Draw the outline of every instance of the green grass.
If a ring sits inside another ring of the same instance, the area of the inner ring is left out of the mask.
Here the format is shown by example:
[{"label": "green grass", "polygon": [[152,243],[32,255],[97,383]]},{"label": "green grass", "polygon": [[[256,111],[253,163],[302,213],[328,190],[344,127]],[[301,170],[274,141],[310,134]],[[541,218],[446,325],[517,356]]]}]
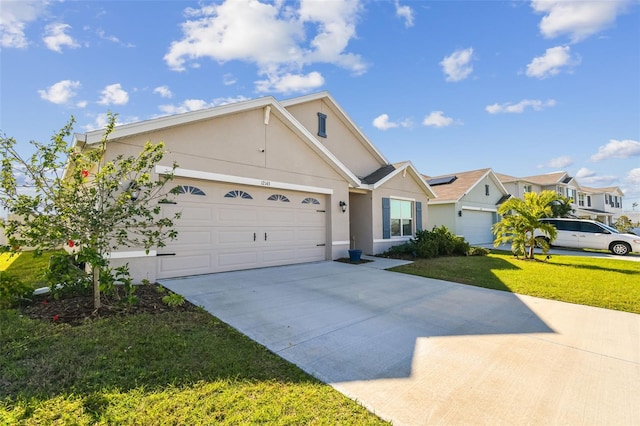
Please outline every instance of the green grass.
[{"label": "green grass", "polygon": [[49,251],[44,253],[40,256],[34,256],[34,252],[21,252],[16,254],[8,253],[0,253],[0,271],[6,271],[11,274],[18,276],[23,282],[31,284],[35,288],[45,286],[44,281],[43,272],[48,266],[50,257],[57,253],[65,253],[61,250],[59,251]]},{"label": "green grass", "polygon": [[554,255],[546,262],[515,259],[511,253],[496,252],[486,256],[456,257],[443,257],[431,259],[419,259],[413,264],[392,268],[395,271],[504,291],[579,304],[629,312],[640,313],[640,262],[613,259],[566,255]]},{"label": "green grass", "polygon": [[[0,425],[100,424],[139,425],[173,424],[178,425],[219,424],[330,425],[336,424],[371,425],[387,424],[359,404],[301,370],[202,310],[121,316],[88,321],[78,326],[31,320],[15,310],[0,310]],[[6,267],[24,280],[26,276],[38,276],[45,262],[30,255],[16,260]],[[25,261],[19,269],[14,266],[18,260]]]},{"label": "green grass", "polygon": [[160,424],[372,424],[386,424],[362,407],[327,385],[323,384],[205,312],[175,313],[130,316],[93,321],[76,327],[60,324],[37,322],[22,317],[14,310],[0,310],[0,424],[129,424],[133,425]]}]

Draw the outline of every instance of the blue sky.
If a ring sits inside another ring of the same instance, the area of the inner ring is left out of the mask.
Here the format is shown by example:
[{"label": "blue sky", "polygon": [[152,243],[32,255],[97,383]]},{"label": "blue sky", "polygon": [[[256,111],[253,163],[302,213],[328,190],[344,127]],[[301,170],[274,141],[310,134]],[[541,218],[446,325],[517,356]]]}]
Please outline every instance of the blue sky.
[{"label": "blue sky", "polygon": [[411,160],[422,173],[432,176],[490,167],[497,172],[521,177],[563,170],[576,177],[580,184],[592,187],[618,186],[625,192],[624,207],[640,201],[640,4],[637,0],[575,1],[339,1],[259,2],[255,0],[215,1],[0,1],[0,131],[17,139],[26,155],[29,140],[47,141],[73,114],[78,133],[103,127],[107,110],[119,114],[119,122],[126,123],[270,95],[280,100],[327,89],[368,137],[391,162]]}]

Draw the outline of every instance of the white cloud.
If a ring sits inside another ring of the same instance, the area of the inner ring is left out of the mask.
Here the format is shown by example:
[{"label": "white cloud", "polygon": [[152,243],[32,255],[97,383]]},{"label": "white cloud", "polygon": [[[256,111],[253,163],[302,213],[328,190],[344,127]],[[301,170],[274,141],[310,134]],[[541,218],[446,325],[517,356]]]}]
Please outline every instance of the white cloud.
[{"label": "white cloud", "polygon": [[128,93],[122,89],[121,84],[117,83],[118,84],[114,84],[106,86],[104,90],[101,92],[102,96],[98,103],[104,105],[124,105],[128,103],[129,97]]},{"label": "white cloud", "polygon": [[447,76],[446,81],[455,82],[460,81],[468,77],[472,73],[473,69],[471,62],[473,58],[473,48],[468,48],[455,51],[450,55],[445,57],[440,63],[446,76]]},{"label": "white cloud", "polygon": [[67,104],[72,98],[76,96],[77,92],[81,85],[79,81],[63,80],[52,85],[45,90],[37,90],[41,98],[55,104]]},{"label": "white cloud", "polygon": [[636,193],[640,194],[640,168],[634,168],[628,172],[625,178],[625,182],[629,184],[634,185],[636,189]]},{"label": "white cloud", "polygon": [[530,100],[526,99],[521,101],[516,104],[507,103],[499,104],[494,104],[486,106],[485,109],[488,113],[492,114],[503,113],[522,113],[528,107],[529,107],[536,111],[539,111],[547,107],[551,107],[555,106],[556,102],[553,98],[546,101],[536,100]]},{"label": "white cloud", "polygon": [[555,169],[563,169],[573,164],[573,162],[574,162],[572,158],[568,156],[560,156],[562,157],[557,157],[552,159],[548,162],[547,166]]},{"label": "white cloud", "polygon": [[622,140],[622,141],[611,139],[606,146],[600,146],[597,153],[591,156],[591,161],[595,162],[611,158],[626,158],[634,156],[640,156],[640,142],[633,140]]},{"label": "white cloud", "polygon": [[260,80],[256,81],[256,88],[258,92],[276,92],[280,93],[303,92],[310,91],[322,86],[324,83],[324,77],[318,72],[314,71],[306,75],[298,74],[281,74],[277,73],[270,75],[268,75],[266,80]]},{"label": "white cloud", "polygon": [[617,15],[623,12],[629,2],[628,0],[584,1],[549,0],[532,0],[531,5],[535,12],[545,14],[539,25],[541,33],[549,39],[566,33],[573,42],[578,42],[608,27],[614,23]]},{"label": "white cloud", "polygon": [[592,177],[596,175],[596,172],[595,172],[584,167],[579,169],[576,173],[575,177],[579,179]]},{"label": "white cloud", "polygon": [[241,95],[236,97],[216,98],[210,102],[199,99],[188,99],[177,105],[162,105],[158,108],[165,114],[170,115],[182,113],[204,109],[239,102],[249,99]]},{"label": "white cloud", "polygon": [[413,19],[413,9],[410,7],[405,5],[403,6],[400,5],[398,0],[396,0],[395,3],[396,12],[396,16],[400,17],[400,18],[404,19],[405,23],[405,27],[409,28],[414,25]]},{"label": "white cloud", "polygon": [[450,125],[454,123],[454,119],[449,117],[444,116],[442,111],[432,111],[423,121],[423,125],[427,126],[440,127],[445,127]]},{"label": "white cloud", "polygon": [[225,86],[229,86],[234,85],[237,81],[237,80],[233,74],[229,73],[228,73],[223,76],[223,83]]},{"label": "white cloud", "polygon": [[45,36],[43,37],[43,41],[49,49],[60,53],[62,52],[62,47],[66,46],[70,48],[77,48],[81,46],[69,35],[65,32],[71,29],[70,25],[62,23],[53,23],[45,26]]},{"label": "white cloud", "polygon": [[198,59],[207,58],[223,63],[227,61],[238,60],[256,64],[258,68],[258,74],[268,76],[267,80],[256,81],[259,90],[302,91],[317,87],[317,81],[324,80],[317,71],[304,73],[302,68],[314,63],[330,63],[347,69],[356,74],[365,73],[367,66],[360,56],[346,51],[348,44],[356,35],[356,23],[361,7],[357,0],[322,2],[311,0],[302,0],[297,10],[291,3],[279,1],[268,4],[253,0],[229,0],[217,5],[211,5],[186,10],[187,20],[182,24],[183,38],[172,42],[164,60],[171,69],[181,71],[188,65],[193,67]]},{"label": "white cloud", "polygon": [[29,43],[25,33],[25,30],[29,23],[36,21],[39,17],[45,13],[50,2],[45,0],[36,0],[8,1],[2,0],[0,8],[0,47],[7,48],[26,48]]},{"label": "white cloud", "polygon": [[558,74],[563,66],[564,67],[576,65],[580,62],[579,58],[572,58],[570,52],[570,46],[557,46],[552,48],[546,49],[545,54],[539,57],[535,57],[527,66],[526,76],[543,79]]},{"label": "white cloud", "polygon": [[411,120],[407,119],[399,121],[394,122],[389,120],[388,114],[382,114],[377,117],[372,122],[373,126],[380,130],[384,131],[393,128],[403,127],[405,128],[411,126]]},{"label": "white cloud", "polygon": [[170,98],[174,95],[173,94],[169,88],[168,86],[164,85],[162,86],[156,87],[153,91],[153,93],[158,93],[161,97],[166,98]]}]

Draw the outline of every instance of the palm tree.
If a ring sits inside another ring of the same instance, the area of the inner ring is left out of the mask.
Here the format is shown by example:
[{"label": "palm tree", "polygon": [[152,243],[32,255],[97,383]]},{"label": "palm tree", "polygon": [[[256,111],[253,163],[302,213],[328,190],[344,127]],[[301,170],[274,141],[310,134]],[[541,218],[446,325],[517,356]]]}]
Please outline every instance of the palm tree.
[{"label": "palm tree", "polygon": [[498,212],[502,217],[501,221],[493,225],[492,229],[495,236],[494,244],[497,248],[500,244],[511,243],[512,250],[517,257],[521,255],[528,259],[534,259],[534,249],[536,245],[540,246],[545,254],[549,248],[547,240],[541,238],[536,240],[534,233],[537,228],[552,241],[556,238],[557,232],[554,226],[548,223],[541,222],[540,219],[554,216],[553,205],[559,202],[567,202],[566,198],[553,191],[547,190],[540,193],[528,192],[524,194],[524,199],[511,198],[499,207]]}]

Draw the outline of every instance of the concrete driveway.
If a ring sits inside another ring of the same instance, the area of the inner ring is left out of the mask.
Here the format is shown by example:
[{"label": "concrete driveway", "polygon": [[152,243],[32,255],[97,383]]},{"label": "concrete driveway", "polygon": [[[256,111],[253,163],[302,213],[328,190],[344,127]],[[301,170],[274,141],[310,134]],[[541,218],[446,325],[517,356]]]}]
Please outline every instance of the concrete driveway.
[{"label": "concrete driveway", "polygon": [[513,425],[518,424],[640,425],[640,315],[564,303],[385,271],[397,261],[377,259],[371,263],[352,265],[336,262],[323,262],[164,280],[161,283],[268,348],[396,425],[455,424]]}]

